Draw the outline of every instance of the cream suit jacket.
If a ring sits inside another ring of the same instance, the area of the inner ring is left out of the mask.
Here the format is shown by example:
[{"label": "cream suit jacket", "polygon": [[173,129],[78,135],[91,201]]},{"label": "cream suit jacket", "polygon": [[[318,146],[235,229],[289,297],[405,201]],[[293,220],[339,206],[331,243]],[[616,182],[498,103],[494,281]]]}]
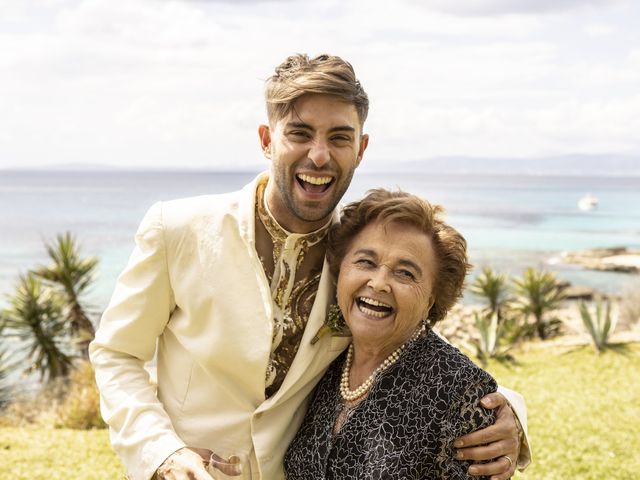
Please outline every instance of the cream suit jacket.
[{"label": "cream suit jacket", "polygon": [[[325,263],[318,291],[298,353],[279,391],[265,401],[265,375],[272,342],[272,299],[268,282],[255,248],[254,213],[257,179],[240,191],[221,195],[204,196],[156,204],[147,213],[136,234],[136,248],[120,278],[89,350],[101,396],[102,414],[110,428],[111,442],[132,480],[148,480],[169,455],[183,446],[207,448],[224,457],[238,455],[242,462],[242,478],[279,479],[284,477],[282,463],[285,451],[301,423],[309,395],[329,364],[348,345],[348,338],[325,336],[313,346],[309,341],[324,322],[327,306],[334,297],[333,283]],[[157,389],[143,366],[157,355]],[[519,409],[519,394],[508,398]]]}]

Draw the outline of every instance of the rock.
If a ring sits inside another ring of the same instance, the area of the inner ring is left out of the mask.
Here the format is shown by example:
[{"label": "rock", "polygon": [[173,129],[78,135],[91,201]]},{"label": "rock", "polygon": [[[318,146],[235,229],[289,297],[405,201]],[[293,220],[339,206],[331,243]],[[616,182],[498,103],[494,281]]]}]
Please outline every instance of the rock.
[{"label": "rock", "polygon": [[640,251],[631,251],[624,247],[614,247],[616,248],[596,249],[574,252],[563,252],[561,256],[561,261],[568,264],[575,264],[591,270],[616,272],[623,273],[640,273]]},{"label": "rock", "polygon": [[584,286],[580,286],[568,285],[562,290],[567,300],[582,300],[589,301],[593,300],[595,296],[599,294],[596,290],[590,287]]}]

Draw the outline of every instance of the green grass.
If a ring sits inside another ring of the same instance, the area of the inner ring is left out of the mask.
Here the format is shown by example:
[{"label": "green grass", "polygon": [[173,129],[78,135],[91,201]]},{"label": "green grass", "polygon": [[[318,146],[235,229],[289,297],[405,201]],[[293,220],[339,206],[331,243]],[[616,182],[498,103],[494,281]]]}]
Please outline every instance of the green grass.
[{"label": "green grass", "polygon": [[124,478],[124,470],[109,445],[107,430],[91,430],[87,431],[60,429],[12,428],[0,428],[0,479],[35,480],[41,479],[54,480],[115,480]]},{"label": "green grass", "polygon": [[487,368],[501,384],[516,390],[525,396],[529,415],[529,436],[533,449],[533,462],[519,478],[541,480],[573,479],[596,480],[635,479],[640,477],[640,437],[638,423],[640,416],[640,383],[637,378],[640,371],[640,344],[630,344],[597,354],[591,346],[574,349],[553,350],[530,347],[527,352],[516,354],[519,364],[510,368],[494,362]]},{"label": "green grass", "polygon": [[[529,433],[533,448],[534,463],[519,478],[529,480],[616,480],[640,478],[640,438],[638,423],[640,416],[640,383],[637,379],[640,362],[640,344],[633,344],[597,355],[590,346],[572,350],[542,348],[533,343],[523,352],[515,352],[519,363],[513,367],[491,362],[488,368],[501,384],[517,390],[526,397],[529,414]],[[15,480],[61,479],[110,480],[123,478],[123,469],[109,446],[106,430],[83,431],[24,428],[0,428],[0,477]]]}]

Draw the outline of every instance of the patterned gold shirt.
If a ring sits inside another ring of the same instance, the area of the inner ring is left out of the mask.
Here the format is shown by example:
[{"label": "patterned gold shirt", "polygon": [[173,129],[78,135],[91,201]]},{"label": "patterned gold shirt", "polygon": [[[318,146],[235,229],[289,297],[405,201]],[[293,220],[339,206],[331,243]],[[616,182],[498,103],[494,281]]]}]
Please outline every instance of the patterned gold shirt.
[{"label": "patterned gold shirt", "polygon": [[269,281],[273,303],[273,332],[271,353],[266,375],[266,398],[272,396],[280,387],[296,355],[316,294],[324,259],[326,234],[331,221],[316,231],[306,234],[290,233],[280,226],[271,214],[264,198],[266,180],[258,185],[256,200],[256,246],[265,272]]}]

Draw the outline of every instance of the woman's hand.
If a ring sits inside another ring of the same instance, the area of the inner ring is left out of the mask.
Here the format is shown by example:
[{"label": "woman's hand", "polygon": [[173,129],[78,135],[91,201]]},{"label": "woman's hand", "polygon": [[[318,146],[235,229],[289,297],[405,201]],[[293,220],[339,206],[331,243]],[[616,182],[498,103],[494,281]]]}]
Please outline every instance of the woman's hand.
[{"label": "woman's hand", "polygon": [[167,458],[156,471],[154,479],[161,480],[211,480],[212,478],[206,470],[206,466],[212,453],[210,450],[196,448],[186,447],[176,451]]},{"label": "woman's hand", "polygon": [[520,446],[519,433],[515,416],[505,397],[500,393],[496,392],[483,397],[481,403],[485,408],[498,409],[496,421],[493,425],[460,437],[454,442],[454,446],[458,448],[457,459],[482,461],[483,460],[494,460],[490,463],[474,464],[469,467],[469,474],[475,476],[489,475],[492,480],[505,480],[511,478],[516,469]]}]

